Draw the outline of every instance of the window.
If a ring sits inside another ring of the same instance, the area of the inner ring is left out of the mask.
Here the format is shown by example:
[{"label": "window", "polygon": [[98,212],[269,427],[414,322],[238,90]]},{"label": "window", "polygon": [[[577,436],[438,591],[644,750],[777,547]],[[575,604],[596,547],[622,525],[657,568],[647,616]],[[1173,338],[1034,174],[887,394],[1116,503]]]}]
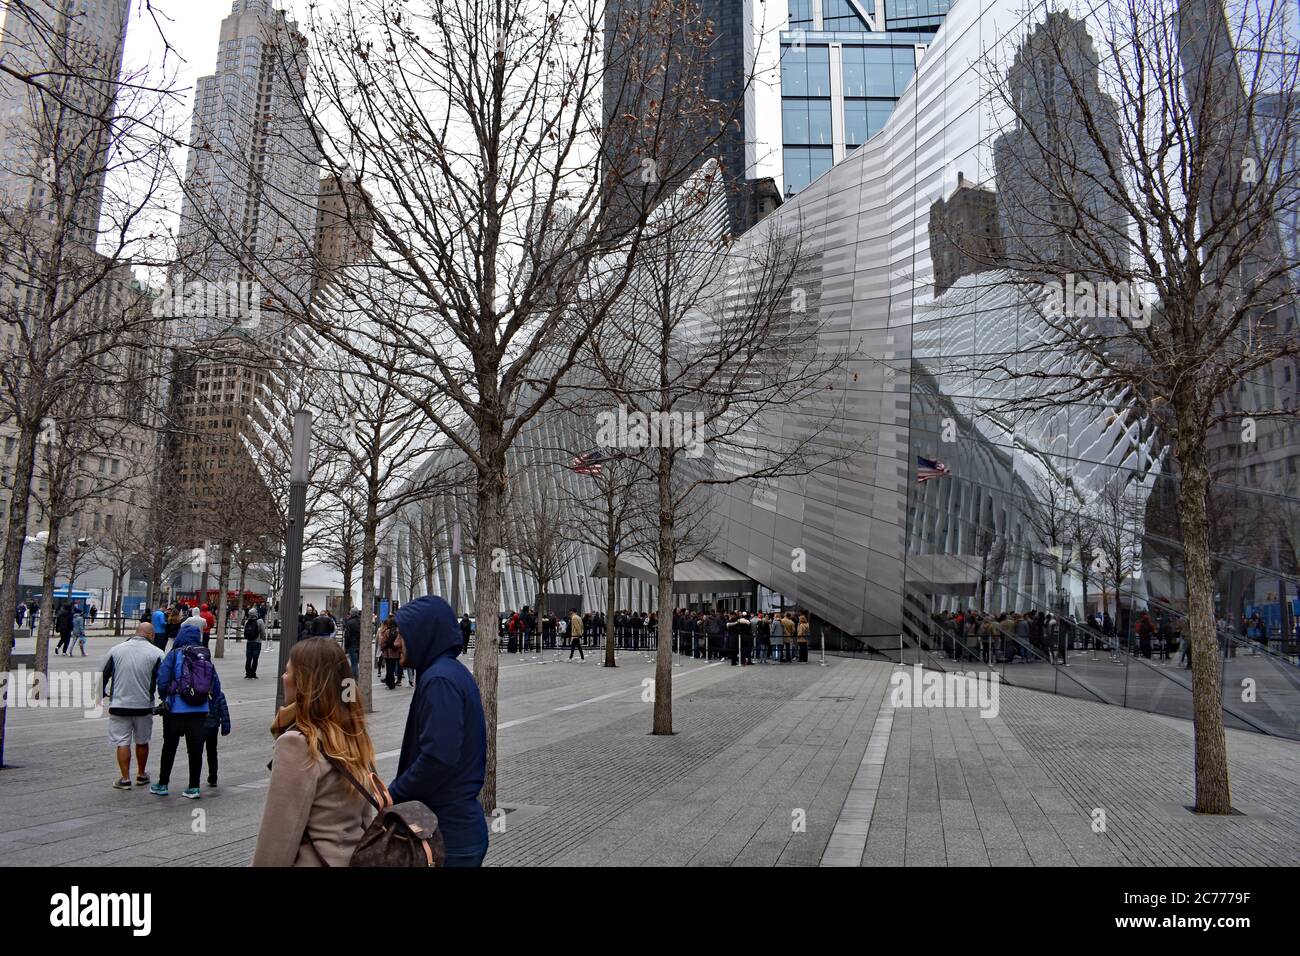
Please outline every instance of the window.
[{"label": "window", "polygon": [[814,146],[796,146],[784,148],[784,173],[785,191],[787,196],[793,195],[829,169],[832,164],[832,151],[830,147]]},{"label": "window", "polygon": [[829,31],[854,32],[865,32],[867,28],[865,23],[858,15],[848,0],[823,0],[822,8],[823,12],[823,29]]},{"label": "window", "polygon": [[845,141],[847,147],[852,148],[862,144],[882,128],[894,108],[895,100],[886,100],[846,99],[844,104],[845,124]]},{"label": "window", "polygon": [[782,96],[815,96],[824,97],[830,95],[829,71],[829,49],[825,46],[808,46],[800,49],[787,45],[782,48]]},{"label": "window", "polygon": [[795,99],[783,100],[783,142],[788,145],[828,145],[832,144],[830,100]]},{"label": "window", "polygon": [[789,0],[788,8],[789,14],[789,30],[811,30],[814,26],[812,6],[812,0]]}]

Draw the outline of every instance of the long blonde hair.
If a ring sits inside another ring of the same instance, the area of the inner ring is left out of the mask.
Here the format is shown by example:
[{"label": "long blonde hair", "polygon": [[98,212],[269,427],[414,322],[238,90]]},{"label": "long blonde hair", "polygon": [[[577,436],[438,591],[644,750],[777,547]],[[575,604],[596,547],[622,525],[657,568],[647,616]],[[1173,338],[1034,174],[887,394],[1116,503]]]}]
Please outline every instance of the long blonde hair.
[{"label": "long blonde hair", "polygon": [[296,726],[306,739],[311,755],[323,754],[342,764],[358,783],[366,786],[375,761],[373,745],[368,733],[358,685],[352,674],[350,662],[342,648],[331,638],[309,638],[296,643],[290,653],[296,696]]}]

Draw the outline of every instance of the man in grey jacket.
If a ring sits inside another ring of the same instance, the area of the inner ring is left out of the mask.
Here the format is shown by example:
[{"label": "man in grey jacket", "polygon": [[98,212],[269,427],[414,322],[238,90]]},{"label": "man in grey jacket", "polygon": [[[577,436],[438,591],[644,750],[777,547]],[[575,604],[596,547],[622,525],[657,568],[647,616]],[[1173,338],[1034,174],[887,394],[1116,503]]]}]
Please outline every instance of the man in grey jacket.
[{"label": "man in grey jacket", "polygon": [[147,785],[149,781],[146,766],[153,723],[153,705],[159,668],[165,654],[152,643],[153,629],[151,622],[143,621],[138,624],[135,636],[111,649],[103,670],[104,693],[109,702],[109,739],[115,746],[120,775],[113,788],[129,791],[132,786],[129,774],[131,747],[134,742],[137,767],[136,785]]}]

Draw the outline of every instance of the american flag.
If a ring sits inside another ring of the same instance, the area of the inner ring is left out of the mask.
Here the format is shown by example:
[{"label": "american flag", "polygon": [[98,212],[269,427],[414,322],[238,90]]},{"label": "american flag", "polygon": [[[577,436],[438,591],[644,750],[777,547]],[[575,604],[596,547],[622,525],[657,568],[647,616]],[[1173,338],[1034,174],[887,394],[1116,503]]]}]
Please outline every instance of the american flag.
[{"label": "american flag", "polygon": [[951,475],[949,468],[940,461],[917,456],[917,483],[921,484],[930,479]]},{"label": "american flag", "polygon": [[578,474],[597,476],[602,475],[602,467],[601,462],[604,456],[601,451],[596,449],[575,457],[571,463],[570,468]]}]

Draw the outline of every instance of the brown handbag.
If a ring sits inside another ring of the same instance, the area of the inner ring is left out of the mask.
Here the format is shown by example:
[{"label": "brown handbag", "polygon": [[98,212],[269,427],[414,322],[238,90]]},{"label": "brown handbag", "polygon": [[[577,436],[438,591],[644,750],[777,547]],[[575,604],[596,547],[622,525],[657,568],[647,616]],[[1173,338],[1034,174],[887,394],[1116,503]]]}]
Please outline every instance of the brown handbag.
[{"label": "brown handbag", "polygon": [[370,771],[369,782],[386,798],[387,808],[383,806],[370,790],[362,785],[337,761],[325,755],[330,764],[372,804],[377,814],[362,836],[349,861],[349,867],[441,867],[445,859],[445,845],[436,814],[420,801],[407,801],[393,806],[386,788],[376,773]]}]

